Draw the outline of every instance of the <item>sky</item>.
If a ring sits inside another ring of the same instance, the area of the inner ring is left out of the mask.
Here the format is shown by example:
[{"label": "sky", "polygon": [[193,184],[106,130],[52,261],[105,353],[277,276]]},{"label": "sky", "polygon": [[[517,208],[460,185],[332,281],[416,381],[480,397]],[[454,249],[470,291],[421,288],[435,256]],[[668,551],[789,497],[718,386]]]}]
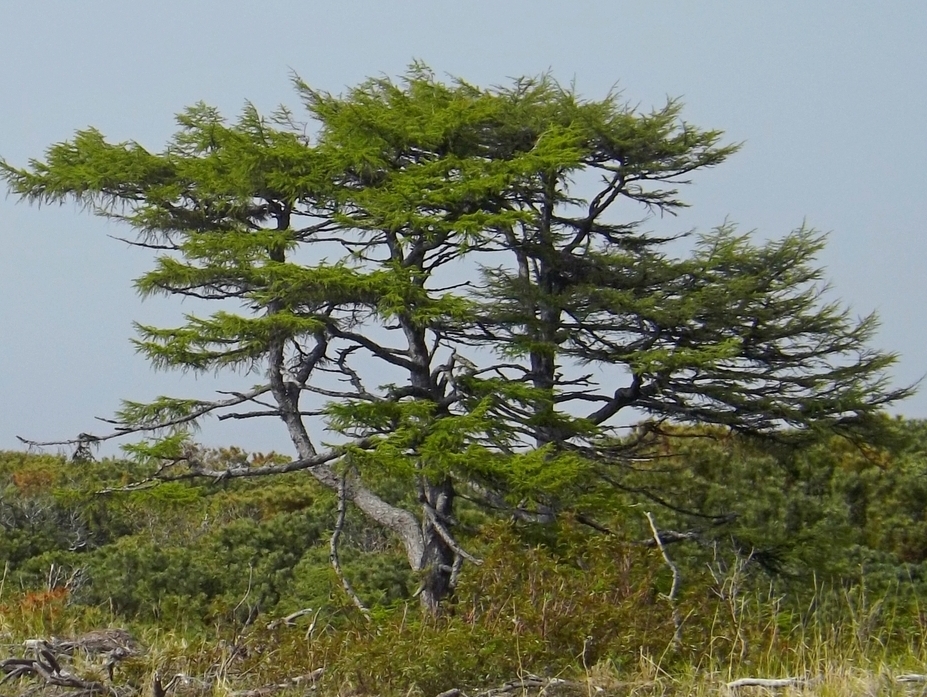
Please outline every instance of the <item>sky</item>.
[{"label": "sky", "polygon": [[[925,170],[927,159],[927,4],[922,0],[818,2],[670,1],[659,2],[510,0],[300,2],[289,0],[130,3],[105,0],[0,0],[0,157],[19,166],[86,126],[95,126],[113,141],[133,140],[159,152],[175,129],[174,114],[201,99],[234,118],[248,100],[266,114],[282,103],[299,109],[291,78],[295,73],[314,87],[338,93],[373,75],[399,76],[414,59],[426,62],[438,75],[458,76],[480,85],[504,84],[512,77],[548,72],[589,99],[600,99],[616,85],[624,99],[646,111],[676,97],[685,103],[683,119],[700,127],[721,129],[744,148],[721,167],[698,174],[683,195],[692,207],[667,224],[678,230],[707,230],[728,220],[761,239],[774,239],[805,223],[831,236],[820,260],[837,298],[861,316],[877,311],[882,325],[872,345],[900,355],[892,374],[897,385],[911,384],[927,374],[927,270]],[[71,205],[37,207],[0,197],[0,449],[22,449],[16,436],[46,441],[106,430],[95,417],[110,417],[122,399],[147,400],[160,394],[205,397],[230,386],[229,379],[154,372],[132,348],[133,322],[176,325],[184,308],[172,299],[140,302],[131,281],[150,265],[150,254],[115,240],[132,232]],[[236,445],[253,450],[290,452],[282,423],[207,424],[199,438],[208,445]],[[914,418],[927,418],[927,386],[893,411]],[[234,377],[234,389],[257,381]]]}]

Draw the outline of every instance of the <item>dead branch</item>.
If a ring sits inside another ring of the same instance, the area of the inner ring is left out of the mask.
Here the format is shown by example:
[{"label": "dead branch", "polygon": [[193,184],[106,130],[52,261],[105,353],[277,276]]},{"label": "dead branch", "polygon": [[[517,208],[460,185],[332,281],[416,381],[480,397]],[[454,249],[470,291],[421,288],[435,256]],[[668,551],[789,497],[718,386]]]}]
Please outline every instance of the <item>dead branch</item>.
[{"label": "dead branch", "polygon": [[[687,541],[692,541],[701,542],[701,534],[698,530],[683,531],[685,532],[667,530],[659,532],[659,542],[664,546],[671,544]],[[656,538],[651,537],[640,541],[641,546],[652,547],[657,546]]]},{"label": "dead branch", "polygon": [[749,677],[739,679],[726,684],[727,688],[733,690],[739,689],[745,687],[760,687],[769,689],[773,689],[791,687],[801,687],[810,685],[817,681],[817,679],[811,679],[795,677],[791,677],[778,679],[758,678]]},{"label": "dead branch", "polygon": [[40,660],[36,659],[33,664],[33,668],[36,674],[42,678],[50,685],[59,687],[72,688],[78,691],[78,694],[107,694],[116,695],[114,690],[97,681],[84,679],[67,671],[57,670]]},{"label": "dead branch", "polygon": [[134,491],[156,486],[162,482],[181,481],[202,478],[219,482],[229,479],[258,477],[305,470],[327,464],[341,457],[352,448],[368,449],[375,441],[371,438],[360,438],[350,443],[332,448],[324,452],[305,458],[294,460],[280,464],[271,464],[259,466],[241,465],[230,465],[224,469],[214,469],[193,458],[187,460],[190,471],[170,475],[159,473],[132,483],[122,487],[114,487],[98,490],[96,494],[101,495]]},{"label": "dead branch", "polygon": [[165,697],[168,690],[173,687],[176,679],[176,675],[167,685],[163,684],[159,673],[155,672],[152,683],[152,689],[153,697]]},{"label": "dead branch", "polygon": [[895,677],[895,681],[901,683],[918,683],[927,682],[927,675],[923,674],[905,674]]},{"label": "dead branch", "polygon": [[[477,693],[477,697],[492,697],[516,693],[526,694],[530,690],[537,690],[540,694],[544,694],[553,687],[571,687],[578,688],[585,687],[580,684],[559,678],[544,678],[529,674],[521,678],[507,682],[500,686]],[[457,695],[464,695],[459,690]]]},{"label": "dead branch", "polygon": [[107,686],[96,680],[85,678],[63,668],[58,656],[68,656],[80,651],[88,655],[106,655],[105,667],[109,680],[113,682],[116,663],[140,652],[140,647],[131,635],[123,629],[110,628],[90,632],[73,639],[29,639],[24,642],[25,648],[35,653],[35,658],[23,657],[12,657],[0,662],[0,672],[6,673],[0,683],[27,677],[40,679],[48,686],[70,688],[70,692],[64,693],[69,697],[83,697],[99,694],[116,695],[115,688]]},{"label": "dead branch", "polygon": [[546,506],[540,506],[536,512],[517,506],[510,506],[501,493],[475,481],[464,481],[463,484],[472,492],[473,496],[468,496],[458,493],[458,495],[482,507],[508,514],[515,520],[532,523],[549,524],[553,523],[556,518],[554,511]]},{"label": "dead branch", "polygon": [[33,674],[34,670],[33,666],[34,660],[32,659],[14,657],[0,661],[0,672],[6,673],[0,680],[0,685],[6,682],[11,681],[24,676]]},{"label": "dead branch", "polygon": [[35,658],[15,657],[0,661],[0,671],[7,674],[0,680],[0,684],[11,680],[28,677],[40,679],[48,686],[68,688],[73,691],[66,693],[70,697],[81,697],[91,695],[107,694],[115,697],[117,691],[98,681],[84,678],[62,668],[48,642],[33,640],[32,647],[36,653]]},{"label": "dead branch", "polygon": [[371,618],[369,610],[364,604],[354,590],[352,585],[343,572],[340,563],[338,553],[338,543],[344,526],[347,504],[347,471],[342,476],[339,484],[338,493],[337,516],[336,524],[330,540],[330,562],[340,580],[345,591],[355,605],[368,620]]},{"label": "dead branch", "polygon": [[652,531],[654,542],[659,549],[665,562],[670,569],[672,574],[672,583],[670,591],[665,597],[670,604],[674,626],[673,644],[676,649],[680,648],[682,643],[682,619],[676,602],[680,581],[680,575],[677,565],[671,560],[666,551],[660,534],[655,524],[652,514],[649,511],[644,513],[650,525]]},{"label": "dead branch", "polygon": [[482,565],[482,560],[474,556],[462,548],[456,541],[439,519],[437,513],[430,504],[426,503],[422,506],[426,514],[435,530],[452,551],[456,555],[465,559],[476,565]]},{"label": "dead branch", "polygon": [[230,697],[266,697],[282,690],[300,686],[304,686],[307,691],[315,688],[318,681],[324,673],[324,668],[319,668],[307,674],[289,678],[282,682],[251,689],[238,691],[233,691],[229,693]]},{"label": "dead branch", "polygon": [[[313,613],[313,608],[305,608],[294,612],[284,617],[276,619],[267,624],[267,630],[273,630],[281,626],[295,626],[295,620],[299,618]],[[319,611],[315,611],[317,615]]]},{"label": "dead branch", "polygon": [[184,673],[177,673],[169,680],[167,684],[163,684],[161,676],[159,672],[155,672],[153,679],[152,689],[153,697],[165,697],[168,691],[178,685],[181,685],[186,688],[195,688],[198,692],[202,692],[212,688],[212,680],[195,678]]}]

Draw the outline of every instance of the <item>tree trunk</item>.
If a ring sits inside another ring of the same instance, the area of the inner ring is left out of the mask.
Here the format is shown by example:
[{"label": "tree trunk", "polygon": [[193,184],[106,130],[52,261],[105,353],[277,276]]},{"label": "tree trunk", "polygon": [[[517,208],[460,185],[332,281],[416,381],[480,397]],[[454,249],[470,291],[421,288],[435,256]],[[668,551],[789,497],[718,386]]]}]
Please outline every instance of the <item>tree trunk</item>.
[{"label": "tree trunk", "polygon": [[422,525],[422,536],[424,544],[424,550],[421,564],[422,576],[422,590],[420,596],[423,608],[431,614],[437,614],[441,603],[453,593],[455,581],[454,569],[457,555],[445,538],[452,520],[454,493],[452,481],[449,477],[437,484],[426,482],[423,487],[423,503],[424,513]]}]

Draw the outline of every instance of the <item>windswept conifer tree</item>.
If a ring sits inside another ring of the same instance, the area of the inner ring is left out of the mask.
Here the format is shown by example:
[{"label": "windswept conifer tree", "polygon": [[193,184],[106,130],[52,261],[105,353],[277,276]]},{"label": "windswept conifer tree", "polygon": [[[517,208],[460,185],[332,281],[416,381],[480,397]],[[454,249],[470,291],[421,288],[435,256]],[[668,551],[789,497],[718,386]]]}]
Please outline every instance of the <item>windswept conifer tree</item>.
[{"label": "windswept conifer tree", "polygon": [[[94,128],[82,131],[23,168],[0,163],[11,192],[31,202],[79,201],[97,214],[123,221],[137,233],[136,244],[155,251],[154,266],[135,283],[142,297],[157,294],[220,301],[222,309],[169,328],[138,325],[137,349],[157,368],[229,373],[229,388],[216,400],[161,397],[150,403],[125,402],[112,433],[79,437],[75,442],[145,433],[152,437],[127,449],[160,465],[159,479],[249,477],[303,469],[402,540],[411,568],[421,572],[423,603],[432,610],[452,592],[466,552],[454,538],[454,499],[459,493],[507,513],[557,515],[575,493],[616,479],[635,441],[617,437],[616,426],[630,420],[719,425],[742,432],[771,433],[856,427],[910,390],[889,388],[886,373],[895,356],[868,348],[876,318],[855,321],[840,306],[822,300],[821,272],[813,263],[823,239],[805,228],[760,246],[726,226],[695,238],[689,257],[673,258],[666,250],[672,239],[648,233],[637,220],[646,212],[673,213],[685,205],[677,190],[694,172],[721,164],[737,147],[721,144],[721,133],[688,126],[676,101],[647,114],[625,106],[616,93],[591,102],[544,76],[484,90],[460,80],[442,84],[422,65],[414,65],[402,80],[372,79],[338,97],[295,82],[310,117],[305,125],[284,108],[264,119],[250,104],[233,124],[202,103],[178,116],[179,132],[159,155],[134,142],[111,144]],[[282,419],[296,452],[287,462],[217,467],[201,457],[187,430],[205,417]],[[260,380],[244,388],[233,371]]]}]

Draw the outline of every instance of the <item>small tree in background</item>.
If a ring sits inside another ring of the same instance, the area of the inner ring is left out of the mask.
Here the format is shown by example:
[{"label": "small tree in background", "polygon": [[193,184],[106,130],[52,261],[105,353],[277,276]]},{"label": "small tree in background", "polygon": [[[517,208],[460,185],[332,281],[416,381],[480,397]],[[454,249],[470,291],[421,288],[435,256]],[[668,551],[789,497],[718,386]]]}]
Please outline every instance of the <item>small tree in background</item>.
[{"label": "small tree in background", "polygon": [[[97,214],[126,222],[138,233],[136,244],[155,251],[154,267],[135,282],[139,292],[220,301],[221,309],[207,316],[190,314],[178,328],[138,326],[137,349],[157,368],[228,372],[230,387],[216,400],[161,397],[150,403],[125,402],[111,434],[79,437],[74,444],[147,432],[153,439],[127,449],[159,463],[157,479],[252,477],[303,469],[367,516],[399,536],[412,569],[422,572],[421,598],[432,611],[453,589],[466,552],[454,538],[454,500],[459,493],[507,514],[551,516],[574,505],[590,505],[603,481],[617,482],[637,440],[616,437],[618,419],[645,416],[651,432],[665,422],[715,424],[750,434],[858,428],[882,407],[910,394],[888,386],[886,372],[895,356],[868,349],[876,318],[855,321],[837,305],[821,301],[820,271],[812,264],[823,239],[805,228],[760,246],[726,226],[697,237],[688,258],[669,257],[669,238],[647,233],[636,220],[641,211],[672,214],[685,205],[676,190],[693,172],[720,164],[737,148],[720,144],[721,134],[686,125],[675,101],[646,115],[624,105],[615,94],[588,102],[546,76],[483,90],[460,80],[441,83],[418,64],[402,80],[372,79],[339,97],[296,83],[311,120],[303,125],[285,108],[263,119],[250,104],[233,124],[202,103],[178,116],[180,130],[160,155],[132,142],[111,145],[94,129],[81,131],[23,169],[0,163],[11,192],[31,202],[79,201]],[[210,414],[223,418],[282,419],[297,453],[291,461],[215,465],[190,442],[187,429]],[[260,376],[256,386],[235,386],[234,372]]]}]

